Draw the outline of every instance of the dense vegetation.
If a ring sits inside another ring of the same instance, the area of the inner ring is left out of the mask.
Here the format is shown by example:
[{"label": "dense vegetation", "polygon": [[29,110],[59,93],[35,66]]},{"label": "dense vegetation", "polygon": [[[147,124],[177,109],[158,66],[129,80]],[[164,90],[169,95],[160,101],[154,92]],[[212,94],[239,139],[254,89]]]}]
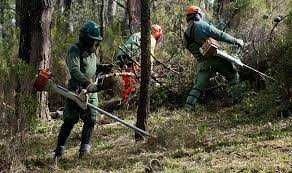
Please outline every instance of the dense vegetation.
[{"label": "dense vegetation", "polygon": [[[56,138],[61,120],[41,120],[36,115],[37,101],[31,91],[33,79],[38,70],[33,66],[21,61],[18,57],[19,41],[19,28],[15,26],[15,1],[7,1],[3,19],[0,44],[0,107],[1,111],[0,150],[1,155],[0,164],[0,172],[44,172],[53,170],[58,171],[81,172],[107,171],[120,172],[153,172],[158,171],[177,172],[288,172],[292,170],[291,130],[292,120],[290,116],[291,112],[292,37],[292,4],[287,0],[272,1],[266,0],[234,0],[224,6],[223,12],[217,14],[218,8],[210,9],[205,17],[220,28],[237,37],[242,38],[248,43],[244,49],[239,51],[234,47],[223,45],[230,53],[240,56],[244,62],[274,77],[278,82],[265,81],[254,73],[240,68],[241,83],[231,88],[226,87],[223,83],[211,82],[210,89],[204,93],[201,106],[194,112],[186,112],[183,108],[187,95],[192,85],[196,61],[189,52],[183,48],[182,39],[183,32],[186,25],[184,13],[185,8],[191,4],[198,4],[197,0],[181,1],[170,0],[162,1],[153,1],[151,8],[151,17],[152,23],[158,23],[163,27],[164,33],[163,41],[156,50],[156,56],[159,60],[181,73],[179,75],[164,68],[157,63],[153,69],[163,85],[151,85],[151,112],[148,124],[149,131],[157,136],[157,140],[135,143],[132,131],[116,124],[100,126],[95,130],[92,155],[80,161],[76,158],[81,124],[72,133],[68,149],[58,169],[51,167],[51,153],[55,146]],[[89,19],[100,21],[99,13],[100,4],[92,5],[92,1],[84,1],[83,4],[74,1],[70,10],[70,15],[63,13],[61,8],[56,4],[54,9],[51,32],[52,40],[52,71],[56,82],[65,86],[68,78],[65,62],[69,45],[77,40],[80,26]],[[118,48],[129,35],[130,31],[124,23],[124,8],[118,6],[113,22],[105,25],[104,40],[99,51],[103,63],[111,63]],[[134,101],[130,106],[126,106],[116,111],[118,115],[133,123],[137,106]],[[49,106],[51,113],[64,105],[64,98],[54,93],[49,93]],[[229,104],[227,94],[232,91],[241,101],[237,104]],[[103,91],[100,95],[103,106],[113,95]],[[279,16],[284,19],[277,23],[273,20]],[[118,97],[118,85],[114,90],[114,96]],[[22,110],[21,116],[14,113],[18,110]],[[22,92],[17,94],[19,83]],[[17,96],[20,102],[14,102]],[[118,84],[118,79],[114,79]]]}]

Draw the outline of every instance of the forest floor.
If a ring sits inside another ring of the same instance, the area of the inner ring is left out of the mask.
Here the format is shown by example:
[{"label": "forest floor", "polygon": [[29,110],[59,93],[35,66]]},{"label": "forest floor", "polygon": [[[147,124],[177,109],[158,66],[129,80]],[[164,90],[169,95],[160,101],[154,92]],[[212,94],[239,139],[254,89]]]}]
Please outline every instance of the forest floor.
[{"label": "forest floor", "polygon": [[[29,135],[21,145],[26,151],[27,157],[22,158],[21,165],[13,168],[13,172],[18,170],[24,170],[24,172],[136,172],[292,172],[292,117],[285,118],[274,116],[250,116],[242,114],[239,109],[233,107],[225,108],[209,111],[202,107],[199,111],[191,113],[181,110],[170,110],[165,108],[161,108],[151,114],[148,124],[151,133],[157,136],[157,139],[152,141],[135,142],[132,131],[117,123],[100,126],[95,129],[92,141],[92,150],[91,154],[81,160],[77,159],[80,140],[82,123],[78,123],[71,134],[64,157],[60,161],[57,168],[52,168],[52,152],[55,146],[58,131],[62,122],[61,120],[56,120],[49,123],[39,125],[33,133]],[[123,117],[129,122],[134,123],[136,113],[132,111],[122,111],[117,113]]]}]

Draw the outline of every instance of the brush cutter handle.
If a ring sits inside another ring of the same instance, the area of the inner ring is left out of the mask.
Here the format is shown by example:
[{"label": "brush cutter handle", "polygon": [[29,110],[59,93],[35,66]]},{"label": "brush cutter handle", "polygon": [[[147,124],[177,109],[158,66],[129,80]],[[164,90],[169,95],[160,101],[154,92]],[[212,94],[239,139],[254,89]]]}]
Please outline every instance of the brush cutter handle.
[{"label": "brush cutter handle", "polygon": [[129,128],[130,128],[134,130],[140,134],[147,137],[150,137],[150,134],[147,132],[133,125],[129,124],[117,116],[108,112],[104,111],[103,109],[99,108],[96,106],[90,103],[88,103],[88,107],[89,107],[113,119]]}]

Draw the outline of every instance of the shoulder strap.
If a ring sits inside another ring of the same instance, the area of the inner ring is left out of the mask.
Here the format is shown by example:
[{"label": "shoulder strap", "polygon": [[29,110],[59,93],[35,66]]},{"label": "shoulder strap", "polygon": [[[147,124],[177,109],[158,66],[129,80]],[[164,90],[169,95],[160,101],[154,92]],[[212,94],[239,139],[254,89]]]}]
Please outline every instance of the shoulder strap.
[{"label": "shoulder strap", "polygon": [[193,22],[190,29],[190,33],[188,35],[185,31],[184,35],[186,42],[186,46],[189,47],[193,42],[194,44],[194,42],[198,44],[196,41],[195,36],[194,32],[195,33],[196,26],[195,22]]}]

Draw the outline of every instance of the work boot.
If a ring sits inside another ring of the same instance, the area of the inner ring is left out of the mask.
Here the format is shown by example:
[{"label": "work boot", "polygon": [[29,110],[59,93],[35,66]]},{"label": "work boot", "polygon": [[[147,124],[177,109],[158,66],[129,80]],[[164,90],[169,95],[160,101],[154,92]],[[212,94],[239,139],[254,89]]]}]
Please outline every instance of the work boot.
[{"label": "work boot", "polygon": [[184,109],[186,112],[194,112],[195,110],[195,106],[189,105],[190,104],[185,104]]},{"label": "work boot", "polygon": [[63,146],[57,146],[53,153],[53,159],[55,163],[58,162],[58,161],[62,156],[64,153],[65,147]]},{"label": "work boot", "polygon": [[79,159],[82,159],[84,156],[89,155],[91,149],[91,145],[89,144],[81,144],[81,146],[79,152]]},{"label": "work boot", "polygon": [[188,112],[193,112],[195,111],[195,107],[198,102],[200,97],[202,94],[201,90],[198,89],[194,87],[189,93],[187,98],[185,106],[185,110]]},{"label": "work boot", "polygon": [[286,117],[292,116],[292,112],[288,109],[286,109],[284,110],[278,111],[277,115],[281,117],[288,118]]}]

